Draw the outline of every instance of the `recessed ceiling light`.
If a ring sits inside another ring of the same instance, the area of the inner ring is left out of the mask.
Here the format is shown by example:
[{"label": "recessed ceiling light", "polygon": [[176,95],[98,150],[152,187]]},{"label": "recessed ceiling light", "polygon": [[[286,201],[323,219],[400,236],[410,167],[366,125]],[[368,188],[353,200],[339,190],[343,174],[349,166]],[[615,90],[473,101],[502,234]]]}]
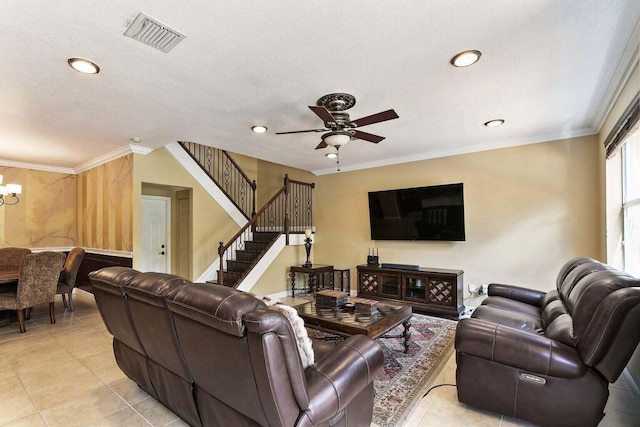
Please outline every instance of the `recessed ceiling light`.
[{"label": "recessed ceiling light", "polygon": [[489,127],[495,127],[503,125],[505,121],[504,119],[494,119],[484,123],[484,126]]},{"label": "recessed ceiling light", "polygon": [[95,74],[99,73],[100,69],[98,65],[92,62],[85,59],[77,58],[68,58],[68,64],[75,70],[82,73],[91,74]]},{"label": "recessed ceiling light", "polygon": [[481,52],[477,50],[470,50],[464,51],[459,53],[453,57],[450,61],[451,64],[456,67],[466,67],[471,65],[475,63],[479,60],[481,56]]},{"label": "recessed ceiling light", "polygon": [[337,153],[334,152],[330,152],[326,154],[326,157],[332,159],[337,157]]},{"label": "recessed ceiling light", "polygon": [[131,141],[135,143],[139,143],[142,142],[142,138],[138,137],[134,137],[130,138]]},{"label": "recessed ceiling light", "polygon": [[266,126],[262,125],[255,125],[251,127],[252,131],[256,133],[264,133],[266,132],[268,128]]}]

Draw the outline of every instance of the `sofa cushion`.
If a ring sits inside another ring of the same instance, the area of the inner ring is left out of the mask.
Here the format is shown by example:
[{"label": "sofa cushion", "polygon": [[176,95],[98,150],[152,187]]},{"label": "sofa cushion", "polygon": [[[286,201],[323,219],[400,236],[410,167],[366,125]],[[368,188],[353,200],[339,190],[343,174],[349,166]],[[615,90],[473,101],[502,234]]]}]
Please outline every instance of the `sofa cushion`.
[{"label": "sofa cushion", "polygon": [[483,306],[489,306],[525,314],[532,317],[536,318],[540,318],[540,307],[507,298],[508,297],[494,296],[488,296],[482,303]]},{"label": "sofa cushion", "polygon": [[472,317],[491,322],[497,324],[506,326],[535,334],[542,335],[543,331],[542,323],[539,317],[532,316],[496,307],[485,305],[481,305],[473,312]]}]

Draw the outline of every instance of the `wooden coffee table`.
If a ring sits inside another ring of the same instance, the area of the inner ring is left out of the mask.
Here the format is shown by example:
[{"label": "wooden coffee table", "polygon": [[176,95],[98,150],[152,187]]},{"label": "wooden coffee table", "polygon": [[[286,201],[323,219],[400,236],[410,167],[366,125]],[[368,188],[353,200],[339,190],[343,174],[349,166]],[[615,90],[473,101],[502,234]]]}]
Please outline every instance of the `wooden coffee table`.
[{"label": "wooden coffee table", "polygon": [[[373,339],[380,338],[404,338],[405,353],[408,353],[412,312],[411,306],[384,304],[378,304],[377,309],[372,316],[357,315],[352,312],[317,307],[314,303],[310,302],[296,307],[300,316],[304,321],[306,326],[340,336],[349,336],[359,334],[367,335]],[[391,335],[387,333],[400,324],[405,328],[401,334]]]}]

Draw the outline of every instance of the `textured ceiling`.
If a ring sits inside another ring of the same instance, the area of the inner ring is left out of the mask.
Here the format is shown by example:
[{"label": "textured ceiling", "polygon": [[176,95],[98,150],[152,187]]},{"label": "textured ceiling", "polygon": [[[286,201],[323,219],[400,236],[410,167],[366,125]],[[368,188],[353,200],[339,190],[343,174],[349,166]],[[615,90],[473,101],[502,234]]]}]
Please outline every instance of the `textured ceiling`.
[{"label": "textured ceiling", "polygon": [[[315,150],[320,133],[277,135],[273,132],[320,128],[323,122],[306,107],[325,94],[342,91],[356,96],[356,104],[350,111],[352,120],[394,107],[400,118],[361,129],[387,138],[377,145],[356,139],[340,149],[342,170],[448,155],[596,133],[625,73],[637,61],[640,8],[640,0],[487,1],[437,0],[404,2],[332,0],[322,2],[274,1],[84,1],[4,0],[0,17],[0,159],[73,169],[131,144],[131,137],[142,137],[142,146],[156,148],[178,140],[188,140],[319,173],[335,172],[335,161],[324,157],[325,150]],[[170,53],[160,52],[123,35],[128,25],[141,12],[187,35]],[[472,67],[457,70],[448,63],[453,55],[468,48],[483,51],[482,59]],[[80,75],[66,65],[69,57],[85,57],[101,66],[99,75]],[[495,117],[507,120],[503,127],[488,129],[482,124]],[[249,127],[258,122],[269,127],[267,134],[253,134]]]}]

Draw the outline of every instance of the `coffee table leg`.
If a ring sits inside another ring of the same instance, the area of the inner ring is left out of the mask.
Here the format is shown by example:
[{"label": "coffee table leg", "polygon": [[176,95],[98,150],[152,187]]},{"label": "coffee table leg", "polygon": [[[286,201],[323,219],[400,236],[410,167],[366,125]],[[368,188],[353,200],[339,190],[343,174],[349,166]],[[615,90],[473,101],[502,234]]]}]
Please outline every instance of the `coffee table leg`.
[{"label": "coffee table leg", "polygon": [[403,322],[403,324],[404,329],[402,335],[404,337],[404,341],[405,353],[409,353],[409,340],[411,336],[411,332],[410,330],[411,324],[410,320]]}]

